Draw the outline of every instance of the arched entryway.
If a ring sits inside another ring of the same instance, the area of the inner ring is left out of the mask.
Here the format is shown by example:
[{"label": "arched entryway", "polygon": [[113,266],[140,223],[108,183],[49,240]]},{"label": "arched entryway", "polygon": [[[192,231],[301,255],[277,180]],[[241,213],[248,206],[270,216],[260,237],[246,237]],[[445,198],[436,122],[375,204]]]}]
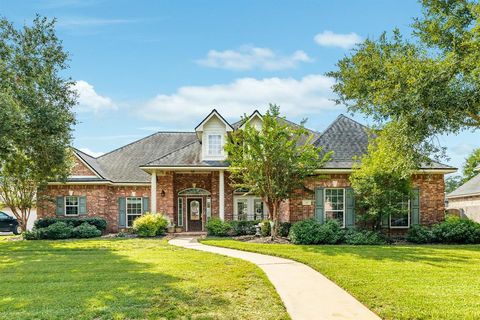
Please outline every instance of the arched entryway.
[{"label": "arched entryway", "polygon": [[185,231],[193,232],[198,231],[204,231],[205,227],[205,223],[210,216],[211,218],[211,193],[207,190],[200,188],[188,188],[178,192],[177,215],[177,225],[183,227]]}]

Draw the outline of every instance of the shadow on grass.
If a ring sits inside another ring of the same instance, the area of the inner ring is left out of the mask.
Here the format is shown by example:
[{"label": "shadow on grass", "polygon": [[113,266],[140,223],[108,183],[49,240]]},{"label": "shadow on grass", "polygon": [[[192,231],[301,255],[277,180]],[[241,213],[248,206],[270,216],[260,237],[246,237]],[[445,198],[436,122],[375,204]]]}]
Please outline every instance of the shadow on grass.
[{"label": "shadow on grass", "polygon": [[[230,303],[227,299],[212,297],[207,288],[194,288],[188,284],[180,272],[172,272],[168,268],[166,273],[157,263],[150,263],[152,257],[144,251],[140,259],[129,251],[129,243],[121,240],[113,241],[113,246],[100,240],[94,241],[83,240],[80,245],[67,241],[33,241],[3,244],[0,248],[0,281],[2,289],[0,300],[0,318],[19,319],[72,319],[153,318],[174,319],[205,315],[212,311],[208,307],[220,308]],[[160,250],[167,246],[158,242]],[[126,247],[121,248],[124,242]]]},{"label": "shadow on grass", "polygon": [[[289,252],[295,252],[309,254],[317,254],[327,256],[341,256],[351,255],[362,259],[371,260],[386,260],[404,262],[406,261],[430,263],[439,266],[446,262],[450,263],[455,262],[463,263],[473,261],[477,263],[480,258],[480,245],[382,245],[374,246],[360,245],[356,246],[350,245],[305,245],[283,244],[266,244],[242,242],[227,238],[207,238],[206,245],[210,239],[218,243],[218,245],[228,247],[287,257]],[[236,245],[232,246],[232,240]]]}]

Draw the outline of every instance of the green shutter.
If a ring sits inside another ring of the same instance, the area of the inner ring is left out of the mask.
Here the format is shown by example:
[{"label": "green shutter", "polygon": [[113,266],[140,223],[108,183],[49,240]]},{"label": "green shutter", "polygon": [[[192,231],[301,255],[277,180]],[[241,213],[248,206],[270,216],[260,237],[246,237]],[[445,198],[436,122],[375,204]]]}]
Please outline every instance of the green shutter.
[{"label": "green shutter", "polygon": [[347,188],[345,192],[346,192],[346,227],[349,228],[355,227],[355,201],[353,188]]},{"label": "green shutter", "polygon": [[56,197],[56,215],[60,215],[58,216],[64,215],[64,209],[65,201],[63,196],[58,196],[60,197]]},{"label": "green shutter", "polygon": [[389,228],[390,226],[389,220],[390,216],[391,215],[384,215],[382,218],[382,223],[381,221],[382,228]]},{"label": "green shutter", "polygon": [[142,202],[142,214],[146,214],[145,213],[149,212],[149,198],[147,197],[143,197],[142,200],[143,204]]},{"label": "green shutter", "polygon": [[420,192],[419,188],[413,188],[410,202],[411,210],[411,223],[412,225],[416,225],[420,224]]},{"label": "green shutter", "polygon": [[86,197],[84,196],[80,197],[78,197],[79,205],[79,215],[85,215],[87,214],[86,201]]},{"label": "green shutter", "polygon": [[315,219],[317,219],[320,223],[324,224],[324,188],[315,188]]},{"label": "green shutter", "polygon": [[119,217],[118,221],[119,227],[124,228],[126,227],[126,198],[122,197],[120,198],[118,198],[118,205]]}]

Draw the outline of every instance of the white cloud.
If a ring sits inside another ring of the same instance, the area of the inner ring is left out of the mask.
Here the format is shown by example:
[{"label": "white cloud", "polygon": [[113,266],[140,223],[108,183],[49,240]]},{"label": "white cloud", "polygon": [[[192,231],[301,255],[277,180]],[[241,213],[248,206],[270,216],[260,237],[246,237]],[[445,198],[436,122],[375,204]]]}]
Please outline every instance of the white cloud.
[{"label": "white cloud", "polygon": [[270,103],[279,104],[282,114],[289,116],[300,116],[318,113],[328,109],[335,109],[335,103],[329,99],[332,99],[331,87],[335,81],[323,75],[313,74],[304,77],[298,80],[293,78],[279,78],[275,77],[262,79],[246,78],[240,78],[230,83],[207,86],[191,86],[181,87],[172,95],[160,94],[140,107],[140,113],[145,118],[158,120],[164,123],[183,123],[200,119],[215,107],[224,117],[233,119],[238,118],[245,113],[251,112],[257,108],[261,111],[265,111]]},{"label": "white cloud", "polygon": [[79,148],[79,150],[93,157],[95,157],[95,158],[100,156],[104,154],[104,152],[97,152],[93,151],[88,148]]},{"label": "white cloud", "polygon": [[288,56],[282,56],[267,48],[262,48],[250,46],[243,46],[236,50],[226,50],[224,51],[210,50],[207,54],[206,58],[197,61],[197,64],[208,67],[232,70],[250,70],[255,69],[270,70],[280,70],[294,68],[300,63],[310,62],[314,61],[303,51],[299,50]]},{"label": "white cloud", "polygon": [[108,97],[102,96],[97,93],[92,85],[85,81],[80,80],[75,83],[74,89],[78,92],[78,101],[77,110],[80,112],[94,112],[96,113],[103,110],[116,110],[117,108],[116,104]]},{"label": "white cloud", "polygon": [[348,34],[338,34],[327,30],[314,36],[314,40],[317,44],[321,46],[334,47],[338,47],[346,49],[353,47],[356,44],[362,42],[362,38],[357,34],[353,32]]}]

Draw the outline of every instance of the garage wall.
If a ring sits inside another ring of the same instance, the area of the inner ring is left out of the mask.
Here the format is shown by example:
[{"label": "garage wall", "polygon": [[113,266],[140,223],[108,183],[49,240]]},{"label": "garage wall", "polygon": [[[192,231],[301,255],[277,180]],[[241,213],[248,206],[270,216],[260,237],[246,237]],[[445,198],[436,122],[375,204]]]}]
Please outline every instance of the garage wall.
[{"label": "garage wall", "polygon": [[[34,221],[36,220],[37,216],[37,214],[36,209],[32,209],[31,212],[29,220],[27,224],[27,229],[30,230],[33,228]],[[14,216],[12,212],[9,207],[4,207],[1,211],[6,213],[13,217]]]}]

